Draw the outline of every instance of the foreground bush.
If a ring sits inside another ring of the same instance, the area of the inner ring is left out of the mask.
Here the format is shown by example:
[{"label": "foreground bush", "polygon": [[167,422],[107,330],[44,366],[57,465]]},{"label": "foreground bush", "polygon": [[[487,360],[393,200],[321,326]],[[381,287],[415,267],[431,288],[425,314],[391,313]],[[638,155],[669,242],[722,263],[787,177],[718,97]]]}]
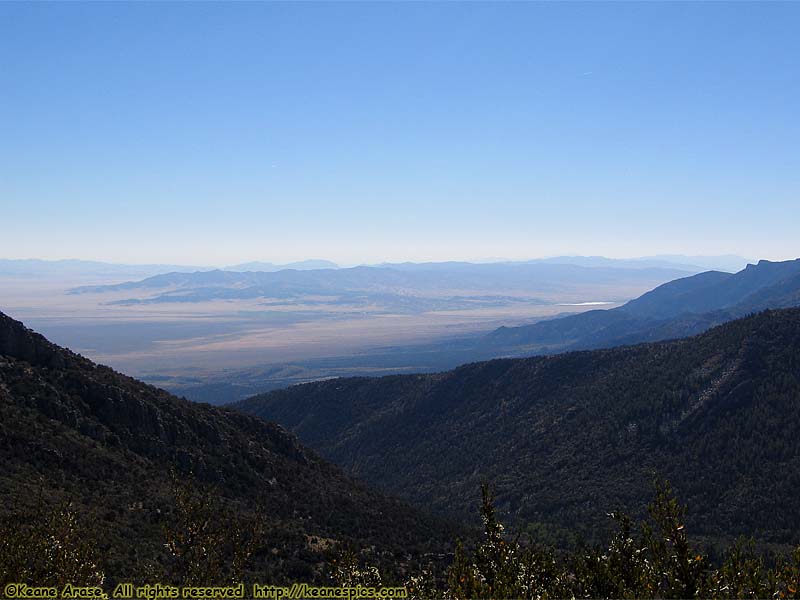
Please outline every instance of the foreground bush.
[{"label": "foreground bush", "polygon": [[648,507],[649,518],[635,527],[628,516],[611,513],[618,525],[617,533],[605,549],[561,553],[505,536],[495,514],[492,495],[485,485],[482,490],[481,514],[484,525],[484,536],[473,552],[467,553],[460,544],[444,581],[438,581],[430,574],[412,578],[407,584],[412,597],[454,599],[483,598],[762,598],[800,598],[800,546],[789,557],[776,557],[769,566],[754,550],[752,543],[738,542],[726,551],[723,563],[714,569],[707,556],[691,547],[684,526],[685,508],[678,503],[667,482],[656,482],[654,500]]},{"label": "foreground bush", "polygon": [[27,583],[43,586],[61,587],[68,583],[79,583],[86,586],[103,585],[106,576],[100,566],[100,555],[95,542],[96,536],[90,526],[77,513],[68,502],[48,509],[40,498],[35,511],[29,515],[18,514],[0,518],[0,584],[13,583]]},{"label": "foreground bush", "polygon": [[[611,513],[618,530],[605,548],[562,552],[508,536],[496,515],[492,495],[486,485],[482,490],[481,514],[484,532],[481,542],[468,551],[460,542],[447,569],[430,569],[408,578],[405,584],[412,598],[464,599],[479,598],[553,598],[800,598],[800,546],[788,556],[766,558],[755,551],[753,544],[741,541],[729,547],[716,567],[705,554],[692,547],[684,526],[685,510],[666,483],[656,483],[654,500],[648,507],[648,518],[637,524],[623,514]],[[175,481],[174,512],[164,528],[164,562],[147,566],[140,575],[143,582],[167,581],[179,585],[213,585],[238,583],[245,578],[247,561],[264,538],[260,523],[228,516],[213,494]],[[0,583],[21,582],[42,586],[72,584],[108,586],[93,527],[67,504],[47,509],[41,504],[34,514],[0,519]],[[352,551],[331,562],[329,571],[332,581],[343,587],[394,585]],[[259,574],[249,573],[260,584]]]},{"label": "foreground bush", "polygon": [[[158,557],[138,564],[135,582],[140,583],[165,583],[188,586],[199,585],[228,585],[243,581],[246,568],[255,549],[263,540],[263,519],[230,512],[217,491],[201,488],[191,481],[181,481],[172,473],[172,506],[162,525],[162,551]],[[0,519],[0,594],[7,583],[24,583],[34,586],[50,586],[61,588],[67,584],[82,586],[103,586],[107,579],[103,565],[104,554],[98,548],[102,535],[92,524],[91,518],[80,514],[69,502],[48,505],[40,498],[35,511],[18,510]]]}]

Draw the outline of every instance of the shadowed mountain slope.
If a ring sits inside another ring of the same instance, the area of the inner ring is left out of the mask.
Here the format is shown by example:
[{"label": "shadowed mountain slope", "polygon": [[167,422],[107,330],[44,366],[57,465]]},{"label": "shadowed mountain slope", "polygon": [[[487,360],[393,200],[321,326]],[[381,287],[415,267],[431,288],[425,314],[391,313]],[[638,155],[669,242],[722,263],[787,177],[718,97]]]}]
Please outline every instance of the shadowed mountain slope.
[{"label": "shadowed mountain slope", "polygon": [[774,262],[763,260],[735,274],[710,271],[668,282],[618,308],[607,310],[598,310],[545,321],[522,327],[501,327],[485,338],[485,351],[500,354],[548,353],[576,349],[588,349],[682,337],[699,333],[713,326],[766,308],[785,308],[800,305],[800,259],[790,261]]},{"label": "shadowed mountain slope", "polygon": [[176,471],[180,481],[195,480],[200,487],[215,490],[221,495],[227,511],[253,517],[257,506],[269,522],[264,542],[271,551],[260,556],[260,571],[272,576],[313,578],[321,556],[306,543],[310,535],[360,546],[373,545],[385,552],[423,550],[450,536],[438,522],[364,487],[302,446],[282,427],[236,411],[191,403],[96,364],[54,344],[0,313],[0,502],[1,511],[31,508],[41,494],[47,502],[73,501],[80,511],[102,525],[104,552],[108,557],[111,577],[126,577],[146,560],[157,560],[163,550],[164,517],[170,512],[171,469]]},{"label": "shadowed mountain slope", "polygon": [[294,431],[302,441],[358,477],[427,507],[464,514],[470,510],[474,487],[485,478],[494,483],[501,508],[517,522],[562,540],[577,532],[592,538],[606,523],[596,507],[634,509],[646,503],[653,472],[669,478],[689,505],[692,529],[714,540],[746,533],[764,541],[796,543],[800,524],[800,437],[795,434],[800,418],[800,309],[767,312],[725,324],[699,336],[676,341],[524,359],[506,359],[470,364],[442,374],[340,379],[300,385],[248,399],[235,405],[238,409],[274,420]]}]

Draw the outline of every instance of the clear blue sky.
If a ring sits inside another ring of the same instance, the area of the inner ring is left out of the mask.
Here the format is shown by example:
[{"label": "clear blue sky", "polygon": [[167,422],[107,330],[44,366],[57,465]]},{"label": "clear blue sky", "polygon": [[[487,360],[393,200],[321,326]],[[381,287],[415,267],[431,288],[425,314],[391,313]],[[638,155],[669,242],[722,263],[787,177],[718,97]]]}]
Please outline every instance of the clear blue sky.
[{"label": "clear blue sky", "polygon": [[82,258],[134,262],[224,263],[323,257],[345,262],[587,254],[631,256],[671,252],[710,254],[734,252],[750,257],[789,258],[800,254],[800,3],[652,3],[590,4],[456,3],[0,4],[0,257]]}]

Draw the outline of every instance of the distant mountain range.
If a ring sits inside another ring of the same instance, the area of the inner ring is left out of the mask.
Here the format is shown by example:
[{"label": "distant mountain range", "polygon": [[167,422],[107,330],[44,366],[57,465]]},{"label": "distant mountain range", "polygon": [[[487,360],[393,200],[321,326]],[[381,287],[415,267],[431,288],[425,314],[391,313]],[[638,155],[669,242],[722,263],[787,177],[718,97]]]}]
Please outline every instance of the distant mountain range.
[{"label": "distant mountain range", "polygon": [[289,269],[300,270],[336,269],[340,266],[331,261],[314,259],[300,261],[283,264],[277,264],[269,262],[249,262],[225,267],[225,271],[232,271],[249,272],[253,271],[272,272]]},{"label": "distant mountain range", "polygon": [[515,301],[548,303],[546,298],[577,297],[585,299],[585,293],[602,293],[607,295],[598,300],[619,302],[622,289],[666,282],[693,272],[673,267],[649,267],[635,268],[607,266],[587,267],[568,264],[546,263],[424,263],[330,269],[233,272],[225,270],[163,274],[141,280],[112,285],[82,286],[70,290],[72,294],[130,292],[134,297],[113,301],[117,303],[199,302],[217,299],[247,299],[258,298],[303,299],[320,302],[313,297],[325,297],[324,302],[380,301],[401,308],[405,305],[417,305],[423,297],[428,299],[421,308],[428,310],[438,307],[459,308],[453,301],[469,304],[491,297],[514,301],[515,294],[527,294]]},{"label": "distant mountain range", "polygon": [[[460,364],[500,357],[518,357],[680,338],[700,333],[714,326],[762,309],[800,306],[800,260],[779,262],[761,261],[734,274],[711,271],[670,281],[615,309],[593,310],[579,314],[543,320],[532,325],[499,328],[490,333],[467,336],[424,344],[383,347],[360,354],[302,361],[281,365],[271,365],[269,369],[249,369],[199,384],[181,385],[175,381],[175,390],[194,399],[224,403],[238,400],[255,393],[325,377],[438,371],[452,368]],[[159,383],[169,386],[174,385],[168,381]]]},{"label": "distant mountain range", "polygon": [[164,559],[163,529],[170,510],[170,469],[175,469],[181,482],[195,480],[200,489],[217,489],[226,510],[248,517],[265,515],[269,548],[261,548],[260,571],[282,579],[301,576],[306,580],[318,579],[324,550],[309,544],[311,537],[355,548],[375,547],[401,561],[409,550],[443,549],[439,542],[451,536],[440,522],[400,502],[385,497],[356,482],[303,446],[281,427],[238,412],[192,403],[93,363],[53,344],[0,312],[0,518],[13,509],[35,510],[40,497],[48,505],[70,500],[83,517],[102,523],[102,550],[108,562],[112,579],[124,580],[140,573],[142,563]]},{"label": "distant mountain range", "polygon": [[[521,359],[503,359],[471,364],[440,374],[336,379],[304,384],[250,398],[235,405],[237,409],[278,422],[296,433],[300,440],[357,477],[414,502],[447,513],[466,514],[471,510],[474,487],[486,479],[494,485],[501,511],[537,538],[572,543],[580,536],[591,540],[611,522],[598,516],[597,506],[633,511],[646,502],[654,472],[670,479],[690,508],[690,527],[710,541],[751,534],[761,541],[796,544],[800,523],[800,444],[795,425],[800,422],[800,308],[763,313],[727,323],[697,337],[667,342]],[[713,273],[660,291],[635,304],[640,314],[649,315],[657,308],[652,299],[686,298],[705,310],[723,289],[734,306],[754,296],[737,283],[744,279],[772,289],[783,280],[771,280],[775,265],[759,264],[736,277]]]},{"label": "distant mountain range", "polygon": [[763,260],[734,274],[711,271],[669,282],[615,309],[591,311],[576,315],[544,321],[527,326],[498,329],[485,339],[487,349],[498,352],[504,349],[513,353],[549,353],[575,349],[589,349],[641,342],[683,337],[701,332],[715,325],[767,308],[782,308],[800,305],[800,259],[791,261],[773,262]]},{"label": "distant mountain range", "polygon": [[123,264],[94,261],[74,260],[4,259],[0,259],[0,276],[26,278],[45,277],[55,279],[114,279],[140,277],[147,277],[167,272],[191,272],[200,270],[204,267],[164,264]]},{"label": "distant mountain range", "polygon": [[428,262],[380,263],[373,266],[410,270],[425,269],[444,269],[473,264],[554,264],[571,265],[592,268],[602,267],[615,268],[665,268],[696,272],[712,269],[734,272],[741,270],[751,261],[735,255],[707,256],[660,255],[656,256],[624,259],[625,258],[609,258],[601,256],[558,256],[525,260],[494,259],[485,261],[463,262]]},{"label": "distant mountain range", "polygon": [[[209,266],[162,264],[127,264],[79,260],[4,259],[0,259],[0,276],[33,277],[81,278],[121,278],[148,277],[168,273],[185,273],[211,270]],[[226,271],[260,271],[271,272],[289,269],[301,270],[318,269],[335,269],[339,266],[331,261],[313,259],[283,264],[276,264],[269,262],[251,262],[225,267]]]},{"label": "distant mountain range", "polygon": [[671,263],[696,265],[708,270],[719,270],[729,272],[736,272],[744,268],[754,260],[730,254],[728,255],[711,256],[693,255],[659,255],[639,258],[634,260],[646,262],[650,261]]},{"label": "distant mountain range", "polygon": [[[666,255],[660,256],[626,259],[611,259],[603,257],[562,256],[520,261],[498,260],[475,263],[462,262],[384,263],[373,265],[361,265],[402,270],[431,270],[473,264],[560,264],[589,267],[626,268],[660,268],[694,272],[712,269],[734,272],[740,270],[748,263],[747,259],[736,256],[696,256]],[[47,277],[63,279],[93,280],[132,278],[144,278],[169,273],[182,273],[214,270],[212,267],[200,265],[150,264],[129,264],[71,259],[59,260],[25,259],[0,259],[0,277]],[[288,263],[276,263],[265,261],[255,261],[226,266],[221,270],[241,272],[275,272],[285,270],[305,270],[338,269],[339,265],[333,261],[318,259],[309,259]]]}]

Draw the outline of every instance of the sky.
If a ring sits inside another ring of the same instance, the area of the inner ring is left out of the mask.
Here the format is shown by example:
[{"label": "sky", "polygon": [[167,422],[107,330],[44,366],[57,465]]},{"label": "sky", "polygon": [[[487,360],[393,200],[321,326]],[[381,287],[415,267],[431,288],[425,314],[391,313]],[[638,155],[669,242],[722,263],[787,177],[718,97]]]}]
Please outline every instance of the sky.
[{"label": "sky", "polygon": [[0,258],[76,258],[115,261],[222,265],[251,260],[285,261],[316,257],[351,263],[391,260],[444,260],[577,254],[619,257],[666,253],[726,254],[775,259],[800,257],[800,3],[356,3],[5,3],[0,3]]}]

